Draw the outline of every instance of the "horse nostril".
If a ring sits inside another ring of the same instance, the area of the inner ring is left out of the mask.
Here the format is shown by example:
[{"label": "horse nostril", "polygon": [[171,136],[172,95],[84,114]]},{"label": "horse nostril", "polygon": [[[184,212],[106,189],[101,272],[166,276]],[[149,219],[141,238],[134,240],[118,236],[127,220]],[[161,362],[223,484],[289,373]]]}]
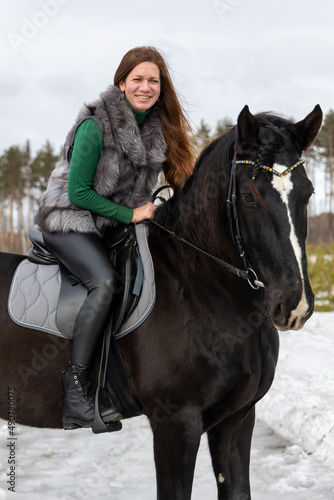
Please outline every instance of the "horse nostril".
[{"label": "horse nostril", "polygon": [[297,321],[297,318],[294,318],[290,325],[290,327],[292,330],[295,326]]},{"label": "horse nostril", "polygon": [[271,318],[276,327],[280,330],[286,330],[288,325],[289,315],[286,314],[286,307],[284,303],[285,302],[277,302],[272,309]]},{"label": "horse nostril", "polygon": [[275,318],[286,319],[285,308],[283,303],[279,303],[274,309],[274,316]]}]

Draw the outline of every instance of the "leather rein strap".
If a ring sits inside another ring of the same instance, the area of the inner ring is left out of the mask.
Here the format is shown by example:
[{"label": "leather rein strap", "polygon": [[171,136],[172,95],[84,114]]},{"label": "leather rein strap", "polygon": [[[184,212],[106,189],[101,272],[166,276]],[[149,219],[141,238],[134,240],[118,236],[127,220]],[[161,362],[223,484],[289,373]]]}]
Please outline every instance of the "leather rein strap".
[{"label": "leather rein strap", "polygon": [[[168,229],[157,222],[153,219],[150,219],[150,222],[162,229],[169,234],[178,240],[187,245],[191,247],[225,268],[232,273],[238,277],[242,278],[248,281],[249,285],[254,289],[259,289],[259,287],[264,287],[264,285],[258,278],[254,270],[247,265],[247,261],[244,255],[239,255],[243,258],[243,262],[245,267],[244,271],[207,252],[191,243],[187,240]],[[157,199],[157,194],[164,189],[172,187],[166,185],[159,188],[153,195],[153,200]],[[233,176],[231,174],[230,180],[229,193],[231,188],[231,181]],[[236,203],[234,210],[237,213]],[[253,283],[251,280],[252,276],[254,279]],[[237,198],[234,196],[235,202]],[[242,249],[241,241],[240,237],[240,243]],[[232,164],[232,171],[233,169],[233,162]],[[229,206],[229,200],[227,200],[228,204]],[[240,230],[238,235],[240,236]],[[158,198],[161,200],[161,197]],[[235,171],[234,176],[235,178]],[[235,158],[234,161],[235,164]]]}]

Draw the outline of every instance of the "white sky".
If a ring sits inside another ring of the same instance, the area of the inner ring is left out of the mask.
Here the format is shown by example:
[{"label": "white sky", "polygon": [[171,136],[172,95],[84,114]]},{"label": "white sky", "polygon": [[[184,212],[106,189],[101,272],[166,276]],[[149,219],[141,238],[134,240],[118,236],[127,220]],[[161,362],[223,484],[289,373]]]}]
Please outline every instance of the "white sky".
[{"label": "white sky", "polygon": [[0,53],[1,59],[0,82],[0,152],[14,144],[23,144],[29,137],[34,152],[48,139],[57,149],[61,146],[83,102],[94,100],[113,80],[114,73],[124,53],[132,47],[140,45],[152,45],[163,51],[171,67],[176,87],[184,98],[185,106],[193,126],[197,128],[202,117],[213,129],[219,119],[230,117],[234,123],[242,107],[248,103],[252,112],[275,111],[298,120],[304,118],[318,102],[325,113],[334,107],[334,0],[143,0],[139,1],[129,0],[1,0],[0,21]]}]

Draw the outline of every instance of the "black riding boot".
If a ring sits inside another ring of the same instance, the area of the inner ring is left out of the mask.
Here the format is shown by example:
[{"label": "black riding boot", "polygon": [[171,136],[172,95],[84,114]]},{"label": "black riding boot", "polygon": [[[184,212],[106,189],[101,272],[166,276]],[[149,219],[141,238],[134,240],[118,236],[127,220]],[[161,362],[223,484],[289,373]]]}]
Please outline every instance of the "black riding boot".
[{"label": "black riding boot", "polygon": [[[95,415],[95,392],[91,380],[91,373],[86,370],[77,371],[71,367],[68,370],[63,372],[62,374],[65,391],[65,397],[63,413],[63,425],[66,430],[70,429],[74,429],[78,427],[92,427]],[[115,407],[106,408],[99,404],[99,409],[100,415],[104,423],[113,422],[118,422],[122,417]]]},{"label": "black riding boot", "polygon": [[[78,427],[76,426],[88,427],[92,426],[94,419],[95,392],[90,381],[96,355],[107,323],[109,319],[114,295],[117,291],[118,284],[114,267],[103,245],[102,241],[96,234],[74,233],[43,233],[44,240],[49,248],[70,272],[74,276],[87,288],[88,293],[74,324],[70,364],[68,369],[63,375],[65,391],[65,402],[63,415],[64,427],[70,429]],[[103,421],[111,421],[118,420],[122,417],[113,406],[107,409],[99,406],[99,412]]]}]

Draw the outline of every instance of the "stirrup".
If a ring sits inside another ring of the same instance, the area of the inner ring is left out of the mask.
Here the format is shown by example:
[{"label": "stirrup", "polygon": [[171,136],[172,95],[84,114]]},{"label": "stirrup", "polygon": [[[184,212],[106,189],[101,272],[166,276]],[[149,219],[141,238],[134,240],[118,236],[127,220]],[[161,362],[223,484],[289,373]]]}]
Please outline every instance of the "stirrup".
[{"label": "stirrup", "polygon": [[[100,414],[99,407],[99,396],[100,392],[104,390],[107,394],[109,398],[111,405],[113,404],[108,390],[100,385],[99,384],[96,390],[95,401],[95,412],[94,419],[92,427],[92,433],[97,434],[107,432],[111,432],[120,431],[122,428],[122,423],[119,421],[113,421],[105,423],[102,419]],[[119,413],[120,418],[123,417]]]}]

